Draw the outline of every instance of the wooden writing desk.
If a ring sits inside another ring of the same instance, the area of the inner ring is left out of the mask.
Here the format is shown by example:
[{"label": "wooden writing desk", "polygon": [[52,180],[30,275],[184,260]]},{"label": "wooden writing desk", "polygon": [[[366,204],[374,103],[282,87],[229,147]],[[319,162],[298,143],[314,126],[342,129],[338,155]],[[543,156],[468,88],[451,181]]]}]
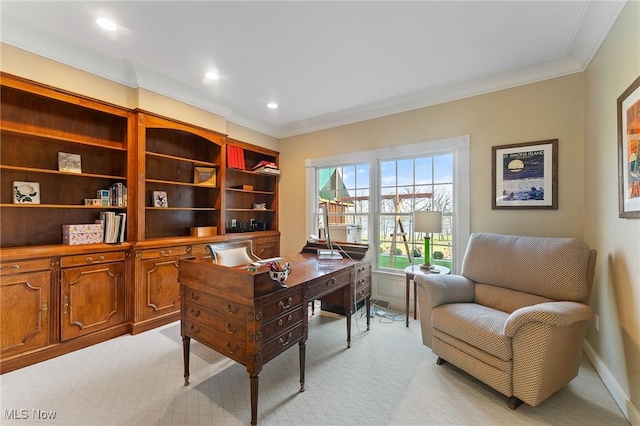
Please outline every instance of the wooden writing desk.
[{"label": "wooden writing desk", "polygon": [[[217,265],[205,260],[179,260],[179,278],[181,293],[181,333],[183,337],[183,349],[185,386],[189,384],[189,346],[192,338],[246,366],[250,379],[251,403],[251,425],[257,424],[257,413],[259,374],[264,364],[298,342],[299,348],[300,378],[300,391],[304,392],[305,358],[306,341],[308,337],[308,301],[339,292],[346,312],[352,312],[355,286],[362,293],[362,279],[356,283],[357,272],[370,267],[369,261],[335,260],[319,261],[315,254],[301,253],[286,258],[292,268],[284,287],[269,278],[268,267],[262,266],[253,271],[246,266],[231,268]],[[367,286],[366,308],[367,312],[367,331],[370,324],[370,290]],[[347,329],[347,347],[351,342],[351,315],[346,315]]]}]

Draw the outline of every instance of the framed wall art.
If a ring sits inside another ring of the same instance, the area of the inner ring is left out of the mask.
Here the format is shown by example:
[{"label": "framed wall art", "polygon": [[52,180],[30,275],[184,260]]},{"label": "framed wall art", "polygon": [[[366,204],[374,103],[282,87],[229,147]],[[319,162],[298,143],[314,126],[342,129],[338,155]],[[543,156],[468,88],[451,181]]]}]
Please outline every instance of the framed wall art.
[{"label": "framed wall art", "polygon": [[496,146],[492,146],[492,209],[558,209],[558,147],[558,139]]},{"label": "framed wall art", "polygon": [[165,191],[153,191],[153,206],[155,207],[164,208],[168,207],[168,203],[167,194]]},{"label": "framed wall art", "polygon": [[40,204],[40,187],[38,182],[33,182],[13,181],[13,204]]},{"label": "framed wall art", "polygon": [[68,153],[62,152],[58,152],[58,167],[59,171],[63,172],[76,173],[82,173],[81,162],[81,156],[78,154]]},{"label": "framed wall art", "polygon": [[212,186],[216,186],[216,169],[207,167],[194,167],[194,184]]},{"label": "framed wall art", "polygon": [[620,95],[617,101],[618,152],[619,218],[640,218],[640,76]]}]

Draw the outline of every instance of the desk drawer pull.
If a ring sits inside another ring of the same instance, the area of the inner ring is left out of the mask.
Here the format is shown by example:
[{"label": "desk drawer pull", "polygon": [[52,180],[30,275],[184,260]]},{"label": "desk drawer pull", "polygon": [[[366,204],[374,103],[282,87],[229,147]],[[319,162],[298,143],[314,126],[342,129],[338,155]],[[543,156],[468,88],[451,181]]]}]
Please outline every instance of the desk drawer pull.
[{"label": "desk drawer pull", "polygon": [[192,324],[190,327],[191,332],[195,335],[199,334],[201,331],[200,327],[196,327],[196,326]]},{"label": "desk drawer pull", "polygon": [[201,295],[197,293],[192,292],[191,291],[190,296],[193,301],[198,301],[201,297]]},{"label": "desk drawer pull", "polygon": [[229,303],[226,303],[226,308],[227,312],[231,315],[237,314],[239,310],[239,306],[235,306],[233,309]]},{"label": "desk drawer pull", "polygon": [[[282,326],[284,322],[283,318],[279,319],[278,324],[280,326]],[[290,321],[292,320],[292,316],[290,313],[287,318],[287,321],[291,322]]]},{"label": "desk drawer pull", "polygon": [[279,344],[283,346],[284,346],[288,345],[291,339],[292,335],[292,334],[290,331],[287,336],[287,340],[282,339],[284,338],[279,338],[278,341]]},{"label": "desk drawer pull", "polygon": [[237,325],[231,327],[231,324],[229,322],[225,322],[225,330],[230,334],[234,334],[239,330],[239,326]]},{"label": "desk drawer pull", "polygon": [[19,270],[20,266],[18,265],[12,265],[12,270],[16,271]]},{"label": "desk drawer pull", "polygon": [[201,315],[201,311],[200,310],[196,310],[192,308],[190,311],[190,313],[192,316],[197,318],[198,317]]},{"label": "desk drawer pull", "polygon": [[327,283],[327,286],[331,286],[335,284],[337,281],[335,277],[331,278]]},{"label": "desk drawer pull", "polygon": [[225,347],[226,347],[229,353],[233,354],[239,351],[239,349],[240,349],[238,345],[236,345],[232,348],[230,347],[231,345],[229,341],[226,341],[225,343]]},{"label": "desk drawer pull", "polygon": [[286,306],[283,301],[279,301],[278,306],[282,308],[282,309],[286,309],[290,307],[291,306],[292,298],[293,297],[288,297]]}]

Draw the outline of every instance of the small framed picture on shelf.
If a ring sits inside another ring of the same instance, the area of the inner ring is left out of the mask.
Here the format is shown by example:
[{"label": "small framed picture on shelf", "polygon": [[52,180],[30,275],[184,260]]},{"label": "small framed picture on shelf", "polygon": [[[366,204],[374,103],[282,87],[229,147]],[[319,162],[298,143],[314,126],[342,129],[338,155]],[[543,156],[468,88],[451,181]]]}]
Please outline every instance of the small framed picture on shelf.
[{"label": "small framed picture on shelf", "polygon": [[82,173],[81,166],[81,156],[78,154],[68,153],[62,152],[58,152],[58,170],[62,172],[75,173]]},{"label": "small framed picture on shelf", "polygon": [[212,186],[216,186],[216,168],[200,167],[194,167],[194,184],[201,185]]},{"label": "small framed picture on shelf", "polygon": [[38,182],[31,182],[13,181],[13,204],[40,204],[40,188]]},{"label": "small framed picture on shelf", "polygon": [[164,191],[153,191],[153,206],[156,207],[164,208],[168,207],[167,193]]}]

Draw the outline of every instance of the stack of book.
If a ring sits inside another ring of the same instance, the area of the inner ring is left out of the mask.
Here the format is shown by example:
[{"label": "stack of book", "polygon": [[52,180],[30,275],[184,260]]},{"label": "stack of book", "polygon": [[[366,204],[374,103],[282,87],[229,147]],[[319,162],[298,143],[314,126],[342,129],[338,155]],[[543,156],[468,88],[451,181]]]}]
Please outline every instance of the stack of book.
[{"label": "stack of book", "polygon": [[244,150],[239,147],[231,145],[227,145],[227,167],[232,168],[243,170],[245,169]]},{"label": "stack of book", "polygon": [[280,171],[278,167],[275,163],[266,160],[262,160],[252,168],[252,171],[269,174],[274,174],[279,175]]},{"label": "stack of book", "polygon": [[112,211],[100,212],[100,219],[96,219],[96,223],[100,223],[103,225],[104,233],[104,237],[103,239],[104,243],[120,243],[126,241],[126,213],[116,213]]}]

